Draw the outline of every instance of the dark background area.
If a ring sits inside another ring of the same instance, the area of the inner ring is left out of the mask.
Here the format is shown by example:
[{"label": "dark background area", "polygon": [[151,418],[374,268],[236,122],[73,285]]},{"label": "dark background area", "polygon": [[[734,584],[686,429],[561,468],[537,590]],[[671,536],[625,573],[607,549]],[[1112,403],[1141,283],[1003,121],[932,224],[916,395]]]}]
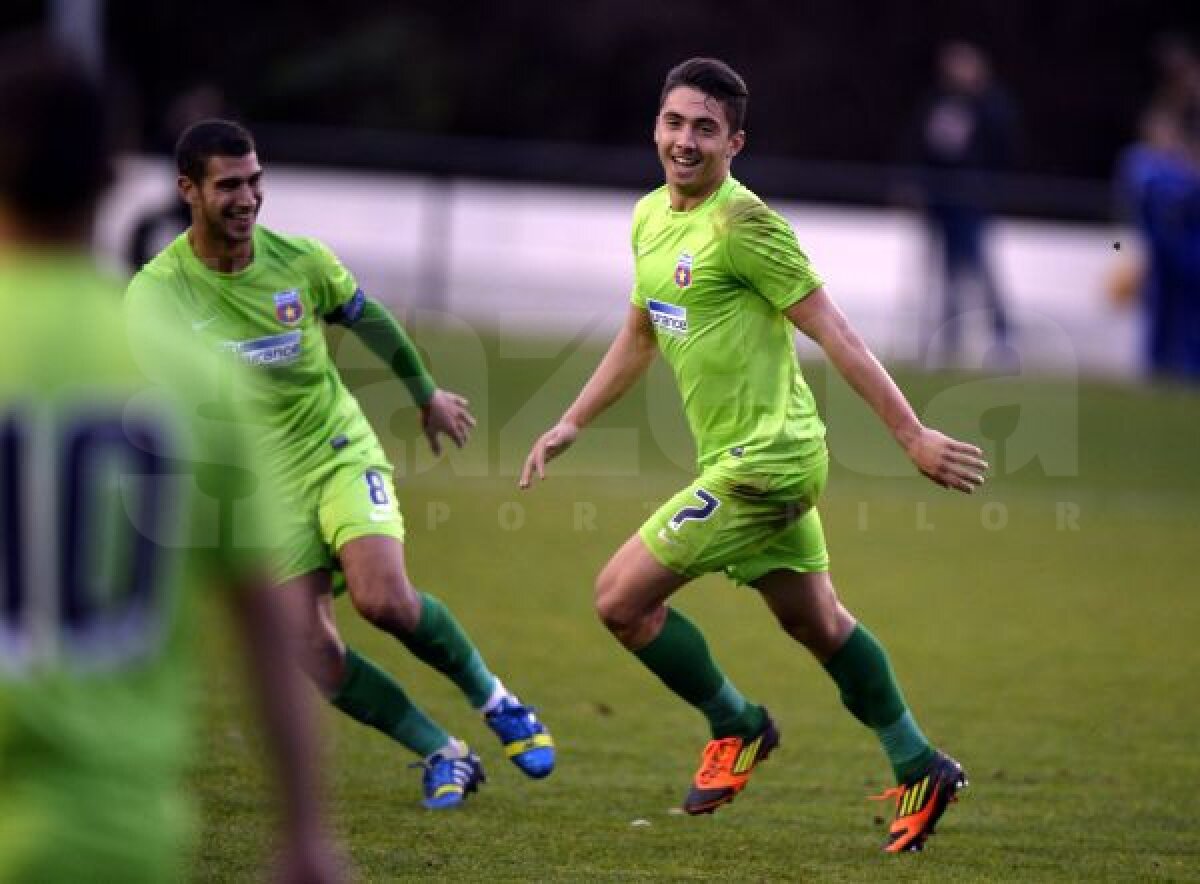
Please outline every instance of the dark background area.
[{"label": "dark background area", "polygon": [[[662,77],[669,66],[693,54],[718,55],[742,72],[751,87],[747,163],[779,193],[872,202],[887,198],[886,167],[897,160],[916,107],[931,85],[936,48],[945,39],[966,38],[983,47],[1020,112],[1020,147],[1015,169],[1028,175],[1105,182],[1121,147],[1135,136],[1137,116],[1154,86],[1153,40],[1166,32],[1200,38],[1200,3],[1075,0],[951,2],[825,2],[600,0],[511,2],[300,4],[146,2],[108,2],[106,13],[106,70],[130,100],[130,137],[144,149],[165,150],[162,116],[175,96],[201,83],[217,85],[234,113],[256,126],[272,159],[392,168],[418,172],[640,185],[656,175],[653,156],[646,150]],[[1042,213],[1072,215],[1099,194],[1086,189]],[[42,16],[43,4],[21,0],[2,13],[12,22]],[[1039,183],[1016,202],[1038,212]]]}]

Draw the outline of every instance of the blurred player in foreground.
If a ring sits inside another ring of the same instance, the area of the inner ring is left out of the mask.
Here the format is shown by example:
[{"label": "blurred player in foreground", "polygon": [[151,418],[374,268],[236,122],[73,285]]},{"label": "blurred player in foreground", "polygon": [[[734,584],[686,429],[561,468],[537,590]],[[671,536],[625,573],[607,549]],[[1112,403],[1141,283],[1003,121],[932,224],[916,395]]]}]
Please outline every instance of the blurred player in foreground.
[{"label": "blurred player in foreground", "polygon": [[747,701],[714,662],[701,631],[666,601],[696,576],[721,571],[758,591],[783,628],[824,664],[849,711],[876,733],[897,777],[898,810],[885,850],[917,850],[966,779],[962,766],[930,745],[908,710],[882,644],[841,605],[830,578],[825,542],[816,504],[828,476],[824,429],[798,364],[793,337],[796,327],[818,343],[841,374],[878,415],[921,473],[942,486],[969,493],[982,483],[985,466],[979,450],[923,426],[899,390],[822,288],[787,222],[729,175],[732,158],[744,147],[745,83],[726,64],[712,59],[691,59],[667,74],[653,136],[667,183],[637,203],[632,234],[636,279],[626,322],[593,375],[559,422],[536,441],[521,472],[522,488],[573,443],[580,430],[633,386],[661,349],[675,374],[698,453],[700,477],[664,504],[608,562],[596,581],[597,612],[614,636],[675,693],[704,714],[713,733],[683,806],[689,814],[709,813],[735,798],[756,766],[780,743],[779,731],[764,707]]},{"label": "blurred player in foreground", "polygon": [[475,422],[464,398],[437,388],[410,339],[384,307],[364,294],[351,274],[325,246],[312,239],[280,234],[255,223],[263,198],[262,171],[251,134],[235,122],[200,121],[182,134],[176,150],[180,193],[191,209],[191,227],[135,276],[127,296],[132,308],[170,310],[178,327],[236,355],[250,367],[251,385],[230,393],[258,404],[265,421],[260,433],[274,465],[283,475],[283,491],[291,517],[285,527],[279,576],[285,594],[304,600],[305,665],[315,682],[336,707],[359,722],[374,727],[424,758],[424,805],[434,810],[458,806],[485,778],[479,757],[425,714],[386,671],[343,643],[335,623],[333,577],[344,575],[351,602],[364,618],[405,645],[411,653],[452,680],[499,738],[508,756],[527,777],[542,778],[553,770],[556,749],[546,727],[493,673],[449,609],[437,597],[413,588],[405,566],[403,520],[394,500],[391,464],[355,398],[345,389],[326,345],[322,324],[342,323],[393,369],[421,408],[422,424],[435,455],[443,434],[463,446]]},{"label": "blurred player in foreground", "polygon": [[[200,592],[218,590],[232,609],[248,659],[282,793],[283,846],[280,880],[319,883],[340,878],[317,813],[314,740],[304,681],[289,652],[284,614],[267,592],[261,553],[223,542],[216,498],[261,470],[239,423],[206,419],[188,393],[216,380],[216,359],[149,316],[124,317],[119,286],[95,269],[88,252],[95,203],[111,176],[104,109],[98,91],[67,55],[29,34],[5,45],[0,55],[0,294],[9,335],[0,352],[0,882],[114,881],[159,882],[183,879],[191,824],[182,779],[192,755],[191,711],[196,665],[190,646]],[[273,517],[244,500],[240,517],[260,523]]]}]

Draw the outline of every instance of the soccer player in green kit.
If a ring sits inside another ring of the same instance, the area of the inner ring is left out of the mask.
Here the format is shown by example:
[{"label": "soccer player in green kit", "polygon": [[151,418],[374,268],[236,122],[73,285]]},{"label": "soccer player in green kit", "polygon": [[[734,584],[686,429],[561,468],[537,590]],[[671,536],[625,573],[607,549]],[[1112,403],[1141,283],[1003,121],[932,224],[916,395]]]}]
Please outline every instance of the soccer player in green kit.
[{"label": "soccer player in green kit", "polygon": [[[249,536],[241,546],[222,543],[224,522],[218,499],[234,494],[247,471],[262,476],[262,464],[242,426],[207,418],[192,392],[219,377],[218,357],[148,314],[125,315],[119,285],[95,266],[88,252],[95,204],[110,178],[107,115],[98,90],[75,60],[36,34],[6,39],[0,51],[0,304],[12,332],[0,350],[0,883],[89,881],[157,884],[185,879],[190,811],[182,782],[192,757],[195,614],[201,593],[217,593],[230,607],[246,652],[285,800],[280,882],[333,882],[341,878],[316,813],[313,730],[304,678],[295,665],[284,611],[270,595],[264,554]],[[238,515],[261,524],[273,501],[267,496],[239,501]]]},{"label": "soccer player in green kit", "polygon": [[683,807],[689,814],[707,813],[735,799],[753,770],[779,743],[779,732],[764,707],[748,702],[717,666],[698,628],[665,602],[694,577],[719,571],[758,591],[785,631],[809,650],[833,678],[849,711],[876,733],[896,775],[898,807],[885,850],[919,850],[948,803],[967,782],[962,766],[930,745],[907,708],[884,649],[838,600],[828,570],[828,558],[816,504],[828,475],[824,428],[798,365],[793,338],[795,327],[817,342],[844,378],[875,411],[922,474],[943,486],[968,493],[982,483],[986,466],[978,449],[923,426],[900,391],[827,295],[787,223],[730,175],[731,159],[743,148],[747,90],[740,76],[719,60],[692,58],[668,72],[653,135],[667,183],[638,202],[633,223],[635,282],[626,321],[597,369],[558,423],[535,442],[522,470],[521,487],[545,475],[545,462],[567,450],[581,429],[634,385],[660,350],[672,367],[698,451],[700,477],[668,501],[613,556],[596,580],[596,611],[615,637],[675,693],[705,715],[713,732]]},{"label": "soccer player in green kit", "polygon": [[390,675],[341,641],[333,614],[333,574],[343,575],[352,604],[363,617],[404,644],[413,654],[454,681],[500,739],[509,758],[529,777],[541,778],[552,772],[556,750],[546,726],[494,676],[456,619],[436,597],[413,588],[405,568],[403,522],[392,493],[392,468],[354,397],[344,388],[327,348],[320,323],[343,323],[393,369],[421,408],[424,431],[436,454],[443,434],[463,446],[474,423],[464,398],[437,388],[405,332],[381,305],[366,296],[332,253],[316,240],[279,234],[255,223],[262,201],[262,171],[251,134],[233,121],[213,120],[196,123],[181,136],[176,151],[179,191],[191,208],[192,226],[137,274],[127,293],[130,304],[169,304],[179,325],[238,357],[254,370],[251,387],[228,394],[250,398],[266,417],[260,434],[284,481],[286,502],[293,517],[285,526],[279,577],[283,591],[306,598],[304,665],[316,684],[340,711],[379,730],[424,758],[424,805],[434,810],[456,806],[485,779],[479,757],[420,710]]}]

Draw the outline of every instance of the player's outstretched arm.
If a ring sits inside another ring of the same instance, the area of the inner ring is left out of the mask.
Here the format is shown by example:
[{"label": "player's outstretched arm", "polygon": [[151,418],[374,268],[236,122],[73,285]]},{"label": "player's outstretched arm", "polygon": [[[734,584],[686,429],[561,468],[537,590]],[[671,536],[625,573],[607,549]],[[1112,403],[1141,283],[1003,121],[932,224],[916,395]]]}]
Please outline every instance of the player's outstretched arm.
[{"label": "player's outstretched arm", "polygon": [[535,473],[541,479],[545,479],[545,464],[571,446],[581,429],[627,392],[645,373],[657,353],[657,346],[647,310],[631,305],[625,321],[602,360],[576,399],[556,425],[545,433],[534,443],[523,467],[519,482],[520,488],[529,488]]},{"label": "player's outstretched arm", "polygon": [[900,390],[823,288],[819,287],[806,297],[785,310],[785,314],[796,327],[819,345],[841,375],[877,414],[920,472],[935,483],[947,488],[969,493],[982,484],[988,466],[977,447],[954,439],[923,425]]},{"label": "player's outstretched arm", "polygon": [[282,836],[275,880],[289,884],[333,884],[344,880],[343,871],[326,831],[319,810],[315,719],[299,666],[298,638],[303,618],[302,606],[308,601],[301,594],[280,592],[259,581],[243,579],[236,590],[227,594],[232,600],[239,636],[249,663],[249,670],[264,727],[267,750],[276,769],[282,808]]},{"label": "player's outstretched arm", "polygon": [[353,300],[326,318],[348,327],[372,353],[388,364],[405,385],[421,409],[422,428],[435,455],[441,453],[440,435],[446,435],[460,448],[465,444],[476,422],[469,410],[467,400],[459,395],[438,389],[407,333],[385,307],[358,291],[354,299],[362,298],[361,305],[355,305]]}]

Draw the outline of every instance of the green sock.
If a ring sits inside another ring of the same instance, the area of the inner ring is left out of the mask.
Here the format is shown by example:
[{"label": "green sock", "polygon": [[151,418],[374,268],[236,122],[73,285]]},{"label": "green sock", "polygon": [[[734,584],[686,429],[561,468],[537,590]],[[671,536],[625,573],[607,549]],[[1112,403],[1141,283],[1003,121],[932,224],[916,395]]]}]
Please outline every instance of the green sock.
[{"label": "green sock", "polygon": [[692,622],[672,608],[668,608],[667,618],[660,633],[646,646],[634,652],[635,656],[671,690],[704,714],[710,725],[714,739],[730,736],[751,737],[761,729],[765,716],[762,707],[746,701],[714,662],[703,635]]},{"label": "green sock", "polygon": [[934,751],[908,710],[885,650],[869,630],[859,623],[844,643],[824,665],[839,688],[843,704],[857,719],[875,732],[898,780],[903,781],[925,765],[934,756]]},{"label": "green sock", "polygon": [[473,707],[481,709],[488,701],[498,680],[487,668],[480,654],[449,610],[434,596],[421,592],[422,607],[419,622],[413,633],[399,638],[416,657],[445,675],[459,687]]},{"label": "green sock", "polygon": [[331,701],[334,706],[360,723],[376,728],[421,756],[427,756],[446,745],[450,736],[414,704],[396,681],[370,661],[348,648],[345,661],[346,673],[344,682]]}]

